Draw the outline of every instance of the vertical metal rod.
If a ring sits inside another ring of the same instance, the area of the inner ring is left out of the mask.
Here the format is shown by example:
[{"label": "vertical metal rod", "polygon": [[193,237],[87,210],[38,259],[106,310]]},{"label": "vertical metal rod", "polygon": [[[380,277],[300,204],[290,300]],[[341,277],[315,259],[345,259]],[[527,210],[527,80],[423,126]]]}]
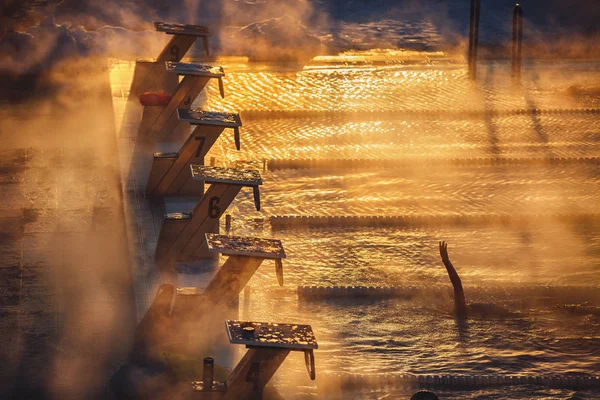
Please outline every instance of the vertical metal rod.
[{"label": "vertical metal rod", "polygon": [[474,28],[475,8],[475,4],[476,0],[471,0],[470,14],[469,37],[468,59],[468,63],[469,75],[471,74],[472,56],[473,52],[473,36]]},{"label": "vertical metal rod", "polygon": [[476,80],[477,68],[478,47],[479,41],[479,30],[480,14],[481,0],[475,0],[475,11],[473,33],[473,46],[472,50],[471,71],[470,69],[471,74],[470,76],[472,80]]},{"label": "vertical metal rod", "polygon": [[514,77],[519,77],[521,72],[522,50],[523,10],[519,4],[516,4],[513,10],[513,35],[512,58],[512,73]]},{"label": "vertical metal rod", "polygon": [[225,230],[226,228],[226,234],[230,234],[232,222],[232,218],[230,214],[227,214],[226,217],[226,225]]},{"label": "vertical metal rod", "polygon": [[243,311],[244,318],[247,320],[249,319],[249,315],[250,299],[251,290],[249,286],[246,286],[244,289]]},{"label": "vertical metal rod", "polygon": [[214,378],[214,359],[211,357],[205,357],[203,361],[203,374],[202,372],[203,380],[203,391],[212,391],[213,384]]}]

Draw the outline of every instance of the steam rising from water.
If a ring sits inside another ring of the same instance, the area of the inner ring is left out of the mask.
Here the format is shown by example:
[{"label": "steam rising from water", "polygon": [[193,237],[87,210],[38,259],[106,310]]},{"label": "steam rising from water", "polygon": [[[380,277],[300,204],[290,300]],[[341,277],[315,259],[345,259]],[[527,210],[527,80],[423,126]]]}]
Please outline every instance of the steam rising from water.
[{"label": "steam rising from water", "polygon": [[[426,50],[450,50],[458,54],[463,53],[468,15],[466,2],[446,4],[410,1],[401,4],[383,2],[375,8],[365,4],[363,9],[327,1],[323,3],[306,0],[291,0],[248,2],[224,0],[218,2],[184,0],[171,2],[134,0],[123,2],[90,0],[83,2],[64,2],[57,8],[58,24],[50,17],[28,29],[9,33],[0,38],[0,70],[23,73],[48,67],[60,60],[96,55],[133,59],[156,54],[167,40],[166,35],[153,32],[151,21],[161,19],[208,25],[214,33],[210,44],[221,55],[242,55],[261,60],[308,60],[316,55],[352,49],[395,48]],[[568,34],[549,41],[547,22],[532,3],[531,18],[525,24],[527,47],[526,56],[535,52],[535,56],[557,54],[580,56],[594,56],[597,31],[571,23]],[[482,21],[482,44],[486,39],[493,44],[489,56],[510,55],[509,49],[504,46],[511,40],[506,28],[510,21],[510,4],[496,2],[488,5]],[[502,14],[504,23],[500,24],[493,18]],[[585,13],[578,13],[585,22]],[[487,51],[483,48],[481,53],[484,57]]]},{"label": "steam rising from water", "polygon": [[[0,126],[3,160],[6,153],[24,151],[23,171],[9,175],[16,178],[12,185],[3,185],[2,212],[25,216],[23,223],[8,227],[2,223],[2,231],[8,228],[22,236],[22,259],[18,267],[21,278],[20,300],[17,322],[10,329],[19,334],[19,342],[14,346],[15,360],[7,358],[7,369],[17,374],[11,382],[25,398],[89,397],[102,392],[108,375],[122,362],[132,336],[133,310],[127,242],[123,217],[118,162],[114,145],[114,129],[110,104],[108,75],[106,69],[91,68],[99,61],[90,59],[80,64],[71,63],[61,71],[48,71],[50,78],[61,88],[50,101],[39,96],[24,108],[3,106]],[[3,240],[2,249],[12,247]],[[2,308],[10,316],[13,309]]]},{"label": "steam rising from water", "polygon": [[[312,322],[323,350],[316,354],[320,370],[397,371],[430,372],[450,370],[469,372],[481,367],[500,372],[541,371],[598,371],[597,337],[598,313],[596,304],[561,304],[550,310],[539,306],[527,311],[515,306],[517,312],[502,321],[484,319],[473,322],[467,335],[460,338],[450,312],[449,298],[434,299],[427,297],[415,303],[349,304],[299,304],[292,288],[299,284],[447,284],[435,254],[435,243],[441,239],[450,240],[453,258],[464,278],[468,299],[494,303],[484,292],[468,291],[471,283],[497,285],[511,282],[546,283],[551,280],[567,284],[597,280],[598,239],[595,228],[558,226],[551,222],[542,232],[493,230],[479,231],[322,231],[281,236],[289,252],[287,288],[277,289],[272,268],[263,267],[253,282],[252,319]],[[78,204],[79,217],[91,220],[90,213],[99,197],[120,208],[119,188],[112,187],[102,194],[95,193],[101,181],[87,162],[95,157],[115,177],[114,148],[101,150],[85,125],[93,126],[104,140],[111,135],[110,118],[89,118],[98,114],[99,103],[80,103],[97,84],[106,90],[105,72],[74,73],[71,59],[83,57],[82,63],[97,66],[103,63],[91,55],[126,57],[156,55],[167,38],[162,34],[108,27],[93,30],[58,24],[49,18],[26,33],[11,33],[3,39],[2,67],[14,73],[56,67],[49,75],[52,81],[73,90],[58,93],[56,101],[70,112],[57,115],[56,136],[49,140],[44,136],[50,126],[26,126],[28,131],[41,132],[35,140],[18,143],[19,147],[64,144],[70,161],[62,166],[63,189],[60,201]],[[396,201],[400,198],[421,212],[426,202],[459,208],[456,192],[448,193],[444,185],[459,189],[465,209],[482,205],[467,202],[478,195],[494,197],[487,203],[507,207],[522,194],[538,212],[547,212],[560,199],[558,206],[570,207],[568,196],[553,187],[574,185],[581,203],[590,204],[597,198],[597,174],[555,170],[541,177],[529,177],[523,171],[477,175],[480,181],[473,183],[473,174],[455,170],[432,182],[422,172],[414,174],[427,188],[409,182],[409,178],[342,172],[334,176],[297,178],[292,174],[266,174],[265,213],[277,212],[282,198],[293,199],[299,212],[304,212],[312,199],[324,196],[325,212],[356,212],[358,203],[361,212],[400,212]],[[122,234],[118,219],[108,225],[110,236],[92,233],[66,239],[67,269],[59,278],[68,288],[63,311],[72,317],[58,352],[62,375],[56,386],[74,385],[77,390],[101,386],[93,367],[113,359],[105,354],[85,353],[91,349],[109,349],[129,336],[131,316],[122,316],[120,306],[128,304],[126,267],[105,257],[119,249],[117,261],[123,263]],[[394,24],[387,20],[382,27],[373,22],[334,24],[324,15],[316,15],[312,3],[299,1],[242,13],[236,3],[200,4],[188,1],[184,17],[175,11],[171,16],[185,22],[200,22],[193,15],[208,10],[219,18],[221,49],[262,58],[287,58],[299,51],[309,55],[322,49],[322,44],[343,48],[395,43],[394,35],[375,33]],[[229,82],[236,93],[223,104],[235,111],[254,103],[269,109],[308,109],[309,105],[359,110],[389,87],[404,89],[431,81],[434,86],[447,73],[423,73],[396,70],[406,86],[385,84],[390,70],[363,70],[318,70],[313,75],[270,72],[232,75]],[[305,131],[311,143],[295,151],[304,156],[323,156],[325,147],[350,132],[366,132],[371,126],[347,124],[346,129],[338,129],[330,127]],[[300,128],[272,120],[244,139],[267,143],[291,143]],[[150,28],[148,18],[136,16],[135,8],[107,7],[106,21],[83,21],[87,24],[116,23],[139,29]],[[452,128],[458,138],[466,136],[463,144],[474,138],[465,126],[476,125],[475,134],[485,133],[502,152],[503,122],[487,120]],[[497,83],[508,87],[512,82],[504,76],[480,91],[462,93],[464,103],[510,104],[510,96],[490,90]],[[376,129],[356,138],[357,148],[378,148],[372,144],[382,138],[398,145],[414,132],[399,126],[396,138]],[[405,25],[399,36],[416,27],[409,41],[437,43],[441,30],[429,21]],[[424,150],[439,145],[444,126],[420,124],[420,143]],[[291,371],[282,381],[308,385],[301,359],[292,357],[283,367]],[[597,143],[597,126],[579,122],[573,142]],[[253,206],[250,194],[244,193],[232,211],[242,222]],[[529,93],[546,93],[546,105],[556,101],[547,80],[528,87]],[[122,291],[117,296],[113,286],[87,288],[85,278],[111,282]],[[396,105],[416,98],[403,91],[391,96]],[[526,191],[510,189],[505,179],[516,176]],[[291,94],[296,88],[312,101],[303,103]],[[21,118],[16,125],[4,128],[13,133],[25,129]],[[239,225],[236,234],[253,233],[250,224]],[[376,180],[368,189],[360,187],[361,179]],[[262,91],[272,99],[267,108],[258,93]],[[509,298],[498,303],[510,310],[515,303]],[[49,158],[40,157],[48,170],[55,167]],[[272,153],[253,150],[245,158]],[[567,263],[576,264],[576,271],[563,271]],[[331,97],[323,96],[323,86],[335,93]],[[558,139],[551,136],[543,143],[550,146]],[[363,101],[365,86],[373,98]],[[439,100],[454,89],[440,90]],[[545,139],[543,133],[523,140]],[[72,207],[63,206],[61,212],[73,212]],[[560,98],[560,104],[571,104],[571,100]],[[80,155],[86,147],[93,156]],[[585,184],[595,188],[585,195]],[[339,32],[327,32],[330,23]],[[386,102],[389,98],[382,97],[376,107]],[[261,4],[247,4],[245,11]],[[313,192],[305,192],[308,180]],[[86,312],[89,319],[76,318]],[[579,363],[572,367],[573,354]],[[564,89],[564,80],[555,84]]]}]

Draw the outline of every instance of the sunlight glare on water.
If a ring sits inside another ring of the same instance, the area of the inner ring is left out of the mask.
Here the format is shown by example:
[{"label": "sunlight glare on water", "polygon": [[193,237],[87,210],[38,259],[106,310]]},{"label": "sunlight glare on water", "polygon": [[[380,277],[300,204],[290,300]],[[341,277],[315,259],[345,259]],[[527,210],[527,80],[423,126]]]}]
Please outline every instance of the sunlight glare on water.
[{"label": "sunlight glare on water", "polygon": [[[597,220],[582,222],[555,220],[551,214],[597,213],[600,171],[597,162],[567,165],[429,166],[416,165],[403,168],[318,169],[262,171],[262,211],[255,212],[251,191],[243,191],[228,212],[234,216],[233,234],[266,236],[282,240],[288,256],[284,263],[285,287],[278,287],[273,267],[267,261],[250,282],[250,308],[245,318],[311,324],[321,345],[316,354],[318,375],[336,372],[443,374],[597,374],[600,370],[600,268],[600,239]],[[377,53],[318,58],[305,68],[271,65],[227,69],[226,86],[232,90],[223,101],[210,86],[207,108],[242,112],[242,151],[234,151],[233,138],[224,134],[211,151],[222,165],[260,167],[260,160],[318,159],[323,160],[354,159],[416,161],[428,159],[599,157],[600,124],[596,113],[529,113],[533,109],[582,109],[594,107],[595,98],[572,96],[568,89],[579,82],[598,81],[596,65],[533,66],[524,71],[521,85],[511,80],[504,64],[482,64],[478,83],[469,82],[464,64],[438,55],[412,55],[402,60]],[[548,220],[536,225],[435,228],[342,228],[271,231],[267,218],[273,215],[374,216],[415,215],[472,215],[481,214],[549,214]],[[306,285],[335,286],[412,286],[423,292],[411,300],[299,300],[295,288]],[[475,314],[464,331],[458,328],[452,314],[452,290],[436,247],[441,239],[450,242],[450,254],[462,278],[468,301],[484,313]],[[292,355],[274,381],[283,393],[300,398],[313,396],[316,389],[306,376],[300,353]],[[501,388],[448,394],[446,398],[566,398],[570,391],[515,387],[508,394]],[[388,392],[355,393],[355,398],[387,398]],[[569,286],[594,286],[584,300]],[[565,288],[549,295],[543,290],[547,285]],[[441,114],[418,114],[433,110]]]}]

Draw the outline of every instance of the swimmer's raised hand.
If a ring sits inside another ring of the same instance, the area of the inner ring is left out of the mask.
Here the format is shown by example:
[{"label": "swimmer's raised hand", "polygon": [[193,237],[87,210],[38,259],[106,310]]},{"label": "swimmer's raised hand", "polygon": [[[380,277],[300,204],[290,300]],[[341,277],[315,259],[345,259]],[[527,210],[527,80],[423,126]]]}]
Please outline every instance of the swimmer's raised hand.
[{"label": "swimmer's raised hand", "polygon": [[445,241],[441,241],[440,243],[439,241],[439,250],[443,263],[450,262],[448,253],[447,248],[448,246],[446,242]]}]

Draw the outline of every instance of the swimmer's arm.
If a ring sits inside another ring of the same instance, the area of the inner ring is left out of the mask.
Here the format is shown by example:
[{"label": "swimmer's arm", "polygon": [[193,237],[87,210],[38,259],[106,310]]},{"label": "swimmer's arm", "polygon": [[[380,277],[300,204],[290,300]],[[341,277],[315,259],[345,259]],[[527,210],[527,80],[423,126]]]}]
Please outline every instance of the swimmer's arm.
[{"label": "swimmer's arm", "polygon": [[454,288],[455,292],[458,291],[463,292],[461,280],[459,276],[454,267],[450,261],[447,249],[447,243],[443,241],[439,243],[440,254],[449,276]]},{"label": "swimmer's arm", "polygon": [[448,255],[447,246],[447,242],[439,242],[439,248],[440,254],[449,276],[452,284],[454,288],[455,298],[455,306],[459,317],[466,317],[466,311],[467,307],[461,280],[459,276],[451,262]]}]

